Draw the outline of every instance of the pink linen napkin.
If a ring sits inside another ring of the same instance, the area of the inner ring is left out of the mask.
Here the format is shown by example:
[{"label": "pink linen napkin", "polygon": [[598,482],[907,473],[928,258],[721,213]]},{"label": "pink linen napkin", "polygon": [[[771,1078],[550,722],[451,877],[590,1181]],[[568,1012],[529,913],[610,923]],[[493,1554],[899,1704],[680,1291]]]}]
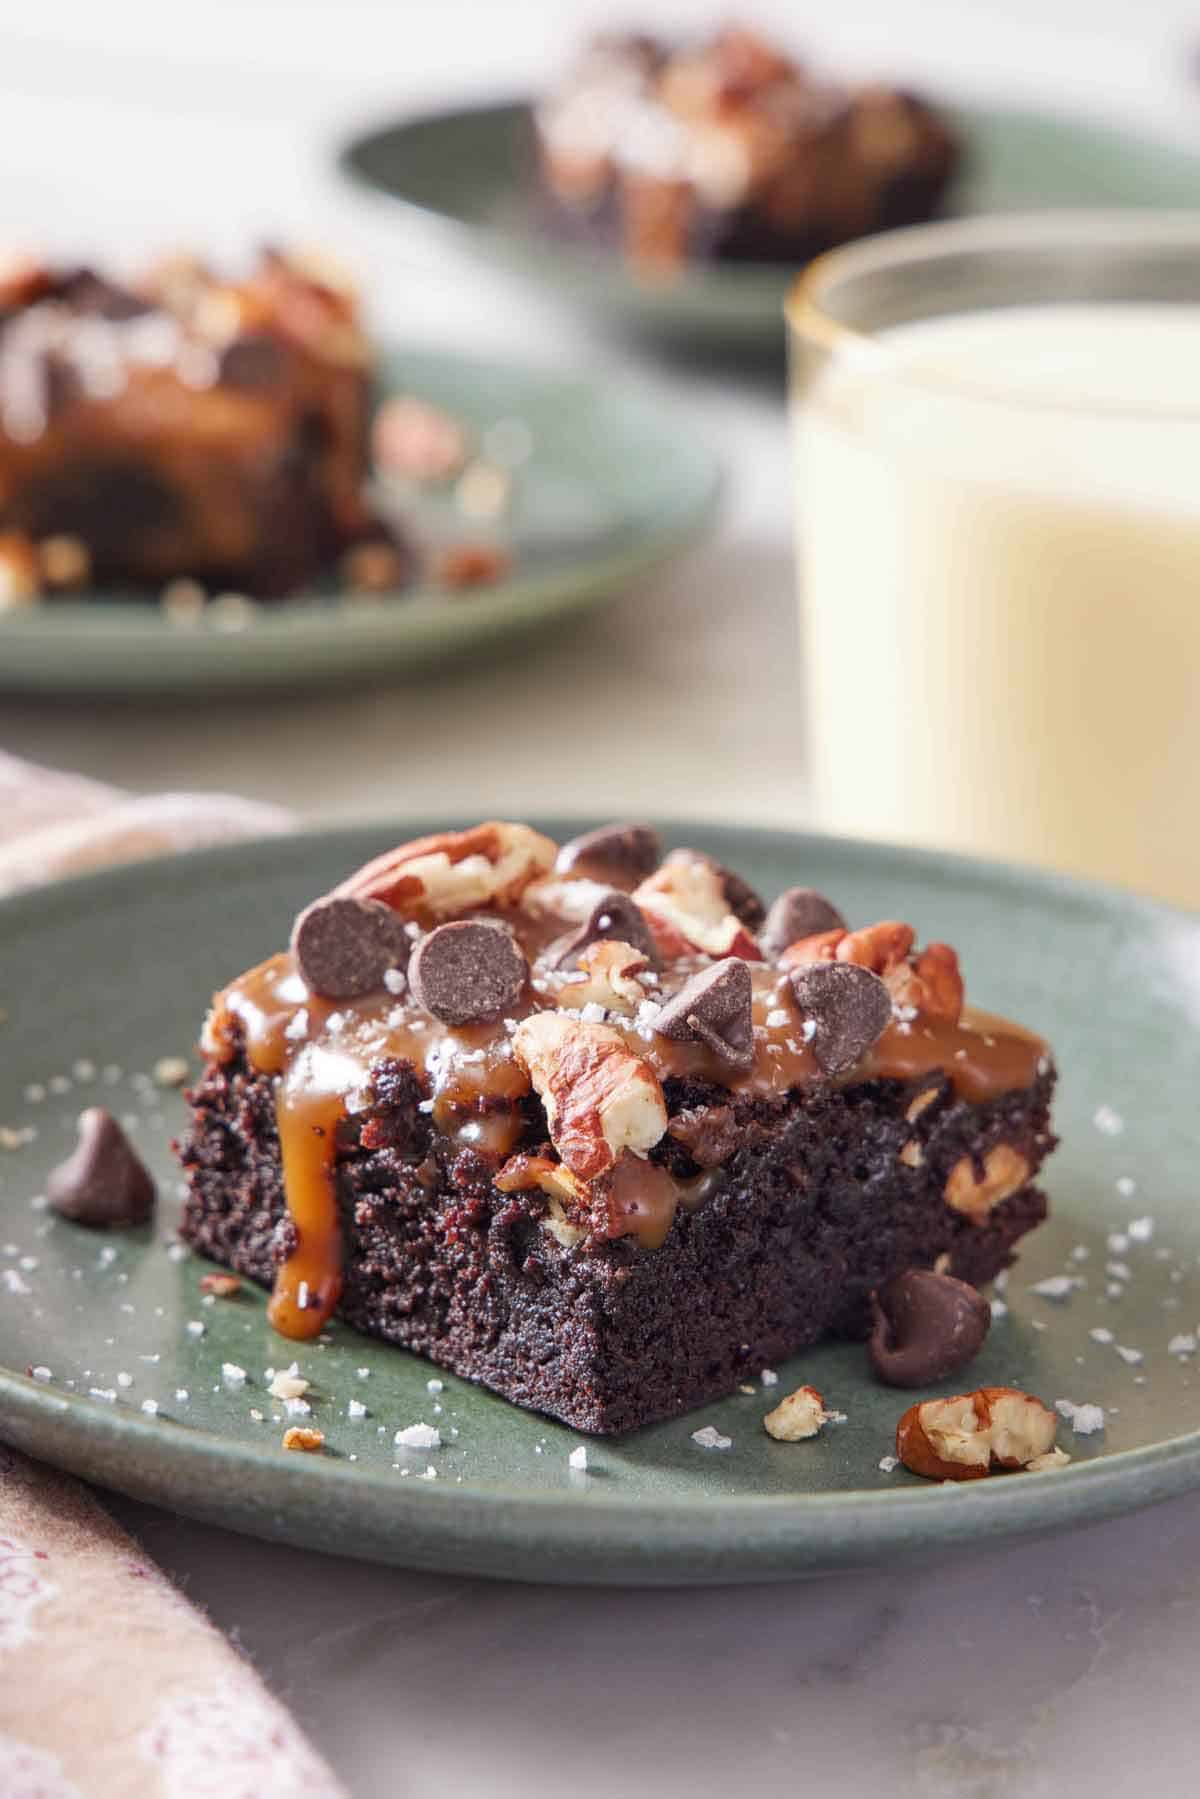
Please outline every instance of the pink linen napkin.
[{"label": "pink linen napkin", "polygon": [[[0,1445],[0,1794],[5,1799],[292,1799],[345,1799],[345,1791],[239,1652],[211,1626],[78,1483]],[[289,828],[294,819],[280,809],[214,793],[135,797],[82,776],[58,773],[0,753],[0,894],[119,861]]]},{"label": "pink linen napkin", "polygon": [[295,826],[295,816],[281,808],[224,794],[178,792],[138,797],[86,777],[44,768],[0,751],[0,895],[114,863],[252,836],[282,832]]}]

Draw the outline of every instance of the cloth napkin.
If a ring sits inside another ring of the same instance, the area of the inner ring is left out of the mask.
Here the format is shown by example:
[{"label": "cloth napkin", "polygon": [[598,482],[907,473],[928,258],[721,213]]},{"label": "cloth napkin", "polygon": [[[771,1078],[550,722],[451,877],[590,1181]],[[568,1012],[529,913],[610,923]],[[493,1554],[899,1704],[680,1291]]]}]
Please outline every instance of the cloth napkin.
[{"label": "cloth napkin", "polygon": [[[5,1799],[294,1799],[346,1799],[344,1789],[238,1651],[205,1620],[80,1484],[0,1445],[0,1794]],[[0,753],[0,893],[119,861],[286,829],[295,821],[285,811],[224,795],[183,793],[141,798],[81,776],[57,773]]]}]

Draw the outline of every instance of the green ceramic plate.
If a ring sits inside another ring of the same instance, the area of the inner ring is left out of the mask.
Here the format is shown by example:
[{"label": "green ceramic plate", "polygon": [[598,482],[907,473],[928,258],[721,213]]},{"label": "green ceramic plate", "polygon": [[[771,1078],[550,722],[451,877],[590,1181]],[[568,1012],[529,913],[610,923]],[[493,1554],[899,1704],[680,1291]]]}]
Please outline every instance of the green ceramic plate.
[{"label": "green ceramic plate", "polygon": [[[191,628],[174,625],[155,604],[103,593],[0,615],[0,688],[52,691],[187,692],[202,696],[218,688],[292,686],[424,668],[438,661],[462,657],[610,598],[680,550],[712,518],[720,484],[718,465],[690,431],[678,430],[662,412],[622,386],[450,354],[392,349],[381,358],[379,393],[411,392],[438,403],[480,431],[508,419],[525,425],[533,450],[515,477],[514,498],[501,539],[512,550],[512,577],[464,596],[417,588],[370,604],[325,597],[259,607],[246,627],[233,632],[207,624]],[[485,529],[453,514],[452,501],[409,494],[396,497],[395,508],[428,535],[450,541],[487,536]]]},{"label": "green ceramic plate", "polygon": [[[771,891],[803,879],[831,892],[852,917],[904,916],[960,946],[973,999],[1047,1030],[1061,1057],[1060,1149],[1048,1169],[1053,1213],[1009,1279],[1003,1316],[968,1378],[1107,1407],[1104,1433],[1060,1438],[1075,1460],[1064,1472],[946,1488],[880,1469],[906,1396],[871,1383],[861,1346],[824,1346],[779,1369],[780,1382],[615,1441],[589,1441],[586,1474],[567,1466],[577,1435],[450,1377],[433,1393],[428,1364],[335,1327],[327,1344],[298,1352],[330,1453],[317,1457],[282,1452],[280,1409],[265,1392],[264,1368],[289,1364],[296,1352],[268,1329],[259,1292],[204,1305],[198,1286],[205,1264],[172,1248],[179,1199],[167,1141],[185,1119],[180,1097],[153,1084],[155,1059],[187,1050],[213,986],[277,946],[296,907],[379,849],[427,825],[341,832],[202,853],[69,883],[0,905],[0,1001],[6,1008],[0,1088],[0,1166],[0,1435],[14,1445],[119,1490],[255,1534],[417,1567],[556,1581],[709,1583],[803,1575],[1102,1518],[1200,1484],[1200,1390],[1193,1347],[1200,1313],[1200,1109],[1200,921],[1104,889],[941,857],[752,830],[689,829],[687,836]],[[156,1228],[108,1239],[55,1219],[35,1204],[47,1171],[71,1141],[76,1111],[100,1097],[126,1119],[162,1183]],[[804,1379],[848,1416],[810,1443],[776,1444],[761,1429],[769,1404]],[[421,1420],[438,1425],[448,1445],[435,1453],[396,1451],[394,1430]],[[1034,1283],[1065,1272],[1078,1284],[1058,1302],[1031,1292]],[[733,1440],[727,1452],[697,1447],[691,1432],[711,1423]],[[247,1371],[244,1386],[221,1373],[226,1362]]]},{"label": "green ceramic plate", "polygon": [[[350,176],[469,237],[485,253],[525,272],[540,284],[612,322],[685,345],[777,349],[782,345],[782,306],[795,269],[728,265],[692,269],[669,281],[639,278],[616,257],[567,246],[539,229],[529,182],[531,127],[528,105],[514,103],[453,111],[389,125],[357,138],[342,151],[341,166]],[[1200,159],[1184,149],[1101,122],[1027,111],[964,106],[954,115],[969,148],[969,164],[951,200],[957,214],[1093,206],[1190,207],[1200,202]]]}]

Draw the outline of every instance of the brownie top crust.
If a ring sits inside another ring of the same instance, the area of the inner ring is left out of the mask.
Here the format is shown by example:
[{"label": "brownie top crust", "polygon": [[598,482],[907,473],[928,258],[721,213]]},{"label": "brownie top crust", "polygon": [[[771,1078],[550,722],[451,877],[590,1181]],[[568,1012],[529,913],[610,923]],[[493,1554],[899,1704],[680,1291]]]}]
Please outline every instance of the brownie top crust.
[{"label": "brownie top crust", "polygon": [[65,412],[126,397],[126,405],[153,409],[153,423],[173,404],[172,391],[196,394],[223,388],[231,395],[267,394],[296,380],[296,364],[362,369],[370,362],[368,341],[359,324],[357,297],[333,264],[268,248],[242,281],[226,280],[196,258],[178,256],[157,264],[125,283],[86,268],[57,268],[31,263],[0,268],[0,437],[31,445]]},{"label": "brownie top crust", "polygon": [[[823,245],[843,241],[888,222],[887,201],[901,190],[926,193],[931,208],[960,161],[959,143],[945,115],[914,94],[877,83],[847,85],[825,78],[754,32],[734,25],[701,40],[674,44],[640,35],[604,34],[593,41],[535,111],[537,138],[545,179],[564,205],[594,208],[617,188],[626,202],[625,249],[638,262],[662,259],[667,240],[645,213],[661,214],[673,188],[716,217],[751,208],[773,233]],[[675,255],[685,254],[686,231],[674,245]]]},{"label": "brownie top crust", "polygon": [[[769,911],[743,879],[694,849],[663,850],[648,826],[614,825],[561,848],[525,825],[494,821],[398,846],[304,909],[294,924],[291,945],[217,994],[201,1040],[212,1061],[275,1077],[283,1181],[296,1239],[277,1276],[270,1318],[289,1337],[315,1336],[340,1295],[340,1242],[335,1185],[339,1125],[372,1107],[381,1070],[410,1068],[431,1130],[487,1159],[499,1192],[537,1191],[564,1240],[633,1238],[649,1253],[664,1243],[677,1207],[695,1200],[690,1187],[720,1177],[721,1147],[710,1128],[724,1103],[787,1105],[790,1096],[821,1084],[946,1082],[970,1104],[1032,1087],[1051,1067],[1047,1043],[1018,1026],[965,1006],[956,953],[945,943],[917,947],[913,928],[899,921],[820,929],[786,942],[788,921],[823,924],[842,915],[807,887],[778,896]],[[670,1172],[696,1121],[690,1109],[695,1094],[704,1093],[707,1138],[690,1159],[701,1172],[690,1182]]]}]

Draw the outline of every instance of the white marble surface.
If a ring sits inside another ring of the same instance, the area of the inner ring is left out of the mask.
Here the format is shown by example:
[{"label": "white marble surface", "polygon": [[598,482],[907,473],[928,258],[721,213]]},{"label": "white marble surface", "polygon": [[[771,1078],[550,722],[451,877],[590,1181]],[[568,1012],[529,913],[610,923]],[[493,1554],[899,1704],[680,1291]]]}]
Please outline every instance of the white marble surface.
[{"label": "white marble surface", "polygon": [[[805,815],[795,698],[786,437],[777,383],[635,362],[514,286],[462,273],[434,243],[398,234],[385,212],[338,189],[326,153],[344,127],[410,101],[523,86],[601,5],[451,0],[420,8],[365,0],[209,0],[203,8],[48,0],[0,15],[0,220],[12,239],[125,253],[189,239],[237,249],[261,230],[337,243],[366,271],[383,325],[394,333],[612,369],[661,393],[726,456],[731,486],[717,536],[664,580],[553,642],[533,670],[502,661],[428,686],[193,708],[0,700],[2,746],[139,787],[230,782],[319,816],[558,807],[607,811],[613,791],[638,792],[643,806],[795,823]],[[1191,1674],[1200,1637],[1200,1505],[1179,1501],[1124,1521],[938,1565],[793,1586],[698,1593],[570,1592],[409,1575],[257,1544],[125,1503],[115,1509],[262,1666],[357,1795],[659,1794],[894,1792],[919,1799],[1181,1794],[1195,1789]],[[1131,9],[1124,0],[909,0],[867,0],[843,12],[756,0],[753,15],[825,35],[843,62],[1137,116],[1200,143],[1200,93],[1186,83],[1182,54],[1200,19],[1184,0]],[[696,19],[702,7],[656,0],[622,9],[636,18]],[[570,739],[544,706],[547,692],[570,702]],[[482,753],[503,732],[504,758]]]}]

